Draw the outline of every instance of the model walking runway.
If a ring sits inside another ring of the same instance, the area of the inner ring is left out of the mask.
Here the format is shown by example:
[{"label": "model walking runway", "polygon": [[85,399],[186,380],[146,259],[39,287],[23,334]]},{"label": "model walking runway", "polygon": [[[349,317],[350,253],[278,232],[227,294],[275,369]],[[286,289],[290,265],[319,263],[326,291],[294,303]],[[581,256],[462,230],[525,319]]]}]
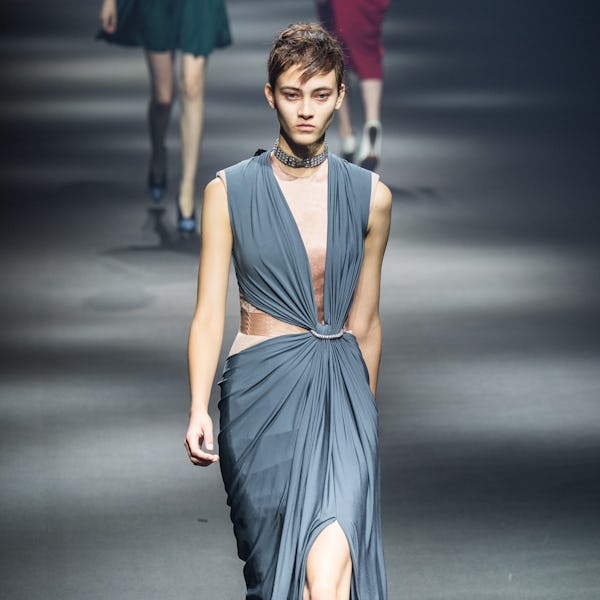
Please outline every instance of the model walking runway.
[{"label": "model walking runway", "polygon": [[[391,1],[383,27],[385,86],[381,104],[385,133],[379,173],[394,192],[391,232],[382,273],[381,313],[385,340],[378,389],[382,538],[390,600],[595,600],[600,597],[600,420],[598,416],[600,317],[596,90],[592,74],[597,41],[591,1],[572,2]],[[4,58],[0,118],[3,130],[0,377],[0,515],[3,539],[0,572],[5,597],[26,600],[242,600],[246,588],[219,467],[200,470],[190,464],[181,445],[189,404],[184,350],[194,307],[199,242],[179,244],[175,193],[159,215],[147,198],[148,136],[145,114],[149,82],[139,49],[120,49],[93,40],[100,3],[54,1],[50,3],[13,2],[1,44]],[[313,3],[228,0],[233,45],[211,56],[207,71],[205,131],[197,183],[204,186],[217,171],[274,144],[273,115],[262,98],[268,44],[279,27],[315,17]],[[321,360],[348,361],[364,379],[350,334],[326,342],[308,333],[268,340],[264,350],[295,344]],[[371,444],[373,410],[362,380],[349,403],[344,389],[328,407]],[[239,342],[227,364],[225,390],[238,397],[232,372],[261,354],[253,379],[271,366],[269,355]],[[240,304],[232,272],[223,347],[216,372],[221,373],[237,334]],[[178,132],[175,117],[167,136],[171,182],[178,182]],[[313,324],[309,276],[304,273],[298,285],[303,325]],[[261,478],[287,467],[288,445],[281,440],[282,453],[267,458]],[[287,228],[293,260],[304,262],[298,237]],[[345,441],[323,429],[322,453]],[[219,387],[213,387],[211,416],[217,424]],[[329,502],[338,492],[325,498],[318,522],[333,514]],[[361,423],[350,420],[354,400],[362,404]],[[332,153],[339,147],[335,122],[329,140]],[[371,455],[360,476],[372,471]],[[237,412],[233,429],[247,417]],[[342,310],[329,303],[332,319]],[[333,383],[348,379],[346,370]]]}]

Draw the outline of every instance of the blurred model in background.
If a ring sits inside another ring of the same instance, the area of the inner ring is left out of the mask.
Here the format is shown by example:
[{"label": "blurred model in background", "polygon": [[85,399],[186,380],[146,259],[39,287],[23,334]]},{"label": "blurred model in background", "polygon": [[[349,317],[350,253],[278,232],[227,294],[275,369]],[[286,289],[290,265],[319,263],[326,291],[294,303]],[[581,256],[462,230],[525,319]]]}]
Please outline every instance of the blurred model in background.
[{"label": "blurred model in background", "polygon": [[151,153],[148,172],[148,189],[153,201],[160,202],[165,194],[167,186],[167,159],[165,142],[175,91],[175,51],[180,50],[182,54],[179,84],[181,103],[181,147],[182,169],[177,198],[178,216],[178,227],[181,232],[194,232],[197,227],[194,194],[194,188],[203,123],[204,103],[204,79],[207,59],[214,49],[232,44],[224,0],[103,0],[100,16],[102,28],[98,36],[115,44],[144,47],[150,80],[150,97],[148,109],[148,119],[151,147]]},{"label": "blurred model in background", "polygon": [[380,108],[383,83],[383,75],[382,60],[384,51],[382,44],[382,23],[390,0],[317,0],[317,8],[320,20],[328,30],[334,34],[343,48],[346,66],[358,76],[364,109],[364,123],[360,143],[354,134],[351,121],[351,114],[348,101],[343,104],[339,112],[339,133],[341,141],[341,153],[344,158],[370,170],[375,170],[381,160],[382,140],[382,128],[380,116]]}]

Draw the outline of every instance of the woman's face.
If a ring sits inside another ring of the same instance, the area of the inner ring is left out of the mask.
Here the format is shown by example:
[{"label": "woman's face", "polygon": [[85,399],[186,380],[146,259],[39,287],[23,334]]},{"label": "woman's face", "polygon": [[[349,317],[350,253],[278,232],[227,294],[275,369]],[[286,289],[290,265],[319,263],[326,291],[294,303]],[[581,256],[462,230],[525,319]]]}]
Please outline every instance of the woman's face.
[{"label": "woman's face", "polygon": [[315,75],[305,82],[301,82],[302,69],[296,65],[281,73],[276,82],[274,90],[268,83],[265,87],[265,95],[270,106],[277,111],[282,136],[291,146],[309,146],[320,145],[323,141],[326,132],[333,119],[334,112],[341,106],[345,91],[343,86],[338,93],[335,71]]}]

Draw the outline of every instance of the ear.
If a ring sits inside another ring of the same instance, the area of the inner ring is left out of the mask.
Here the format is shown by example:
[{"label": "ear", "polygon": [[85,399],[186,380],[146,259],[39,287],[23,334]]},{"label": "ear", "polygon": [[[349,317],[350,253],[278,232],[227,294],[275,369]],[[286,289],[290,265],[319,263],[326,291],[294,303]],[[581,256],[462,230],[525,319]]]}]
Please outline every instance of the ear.
[{"label": "ear", "polygon": [[270,84],[271,83],[266,83],[264,89],[264,93],[268,103],[271,108],[271,109],[275,109],[274,91],[273,90]]},{"label": "ear", "polygon": [[343,102],[345,96],[346,90],[346,85],[342,83],[339,90],[338,95],[335,106],[335,110],[339,110]]}]

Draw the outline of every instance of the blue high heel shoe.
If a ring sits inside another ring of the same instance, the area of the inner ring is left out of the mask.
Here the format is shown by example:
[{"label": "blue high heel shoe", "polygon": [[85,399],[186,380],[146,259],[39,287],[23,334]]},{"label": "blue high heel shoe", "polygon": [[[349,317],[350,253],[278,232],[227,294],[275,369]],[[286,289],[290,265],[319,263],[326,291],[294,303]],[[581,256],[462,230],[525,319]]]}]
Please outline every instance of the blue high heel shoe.
[{"label": "blue high heel shoe", "polygon": [[148,192],[150,197],[152,201],[157,203],[161,201],[166,193],[167,185],[166,176],[161,180],[155,180],[151,172],[150,172],[148,176]]},{"label": "blue high heel shoe", "polygon": [[197,226],[196,211],[195,209],[189,217],[184,217],[178,205],[178,230],[182,233],[192,233],[196,232]]},{"label": "blue high heel shoe", "polygon": [[[158,161],[158,168],[153,168],[156,166],[155,161],[156,156],[152,156],[150,163],[147,182],[149,195],[152,201],[157,203],[162,200],[166,192],[167,187],[166,164],[166,151],[163,151]],[[162,176],[157,177],[156,174],[157,170]]]}]

